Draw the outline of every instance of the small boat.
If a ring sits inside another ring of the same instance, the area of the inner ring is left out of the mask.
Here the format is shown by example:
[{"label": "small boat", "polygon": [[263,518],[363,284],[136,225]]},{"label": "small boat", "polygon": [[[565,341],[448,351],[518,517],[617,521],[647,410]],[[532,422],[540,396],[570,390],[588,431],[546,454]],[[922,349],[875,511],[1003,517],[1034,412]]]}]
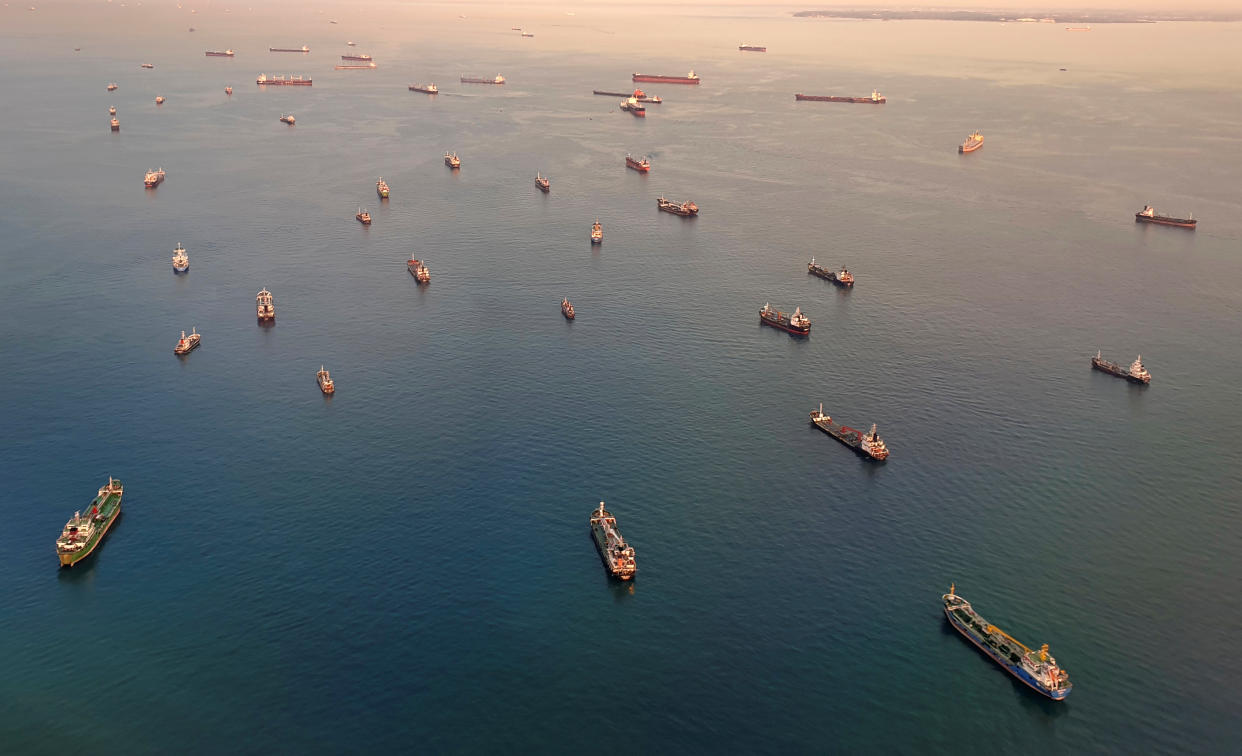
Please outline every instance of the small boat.
[{"label": "small boat", "polygon": [[436,84],[431,83],[429,84],[412,84],[407,87],[411,91],[420,92],[430,94],[438,94],[438,88]]},{"label": "small boat", "polygon": [[542,176],[538,172],[535,180],[535,184],[542,192],[546,193],[550,192],[550,179]]},{"label": "small boat", "polygon": [[160,105],[164,103],[166,99],[162,96],[156,96],[155,100],[155,104]]},{"label": "small boat", "polygon": [[335,391],[334,383],[329,373],[321,363],[321,367],[316,376],[318,384],[323,394],[328,395],[333,395]]},{"label": "small boat", "polygon": [[423,261],[412,256],[407,263],[407,270],[416,280],[420,284],[424,284],[429,283],[430,279],[429,271]]},{"label": "small boat", "polygon": [[592,227],[590,235],[591,243],[594,244],[601,244],[603,239],[603,234],[602,227],[597,218]]},{"label": "small boat", "polygon": [[575,317],[575,311],[573,306],[567,298],[563,298],[561,305],[561,311],[564,317],[569,320],[573,320]]},{"label": "small boat", "polygon": [[356,214],[356,219],[364,225],[371,225],[371,218],[370,213],[360,208]]},{"label": "small boat", "polygon": [[256,316],[259,321],[273,321],[275,316],[273,297],[271,293],[264,288],[256,296]]},{"label": "small boat", "polygon": [[187,272],[189,267],[188,253],[179,242],[174,251],[172,258],[172,265],[175,272]]},{"label": "small boat", "polygon": [[145,176],[144,183],[147,188],[156,188],[165,178],[165,171],[161,168],[154,171],[148,171]]},{"label": "small boat", "polygon": [[118,86],[116,83],[109,83],[107,86],[107,91],[111,92],[117,90]]},{"label": "small boat", "polygon": [[459,169],[461,166],[461,159],[454,153],[446,153],[444,159],[446,165],[453,169]]},{"label": "small boat", "polygon": [[657,199],[658,210],[684,216],[697,216],[699,209],[695,203],[691,202],[676,203],[668,200],[662,196]]},{"label": "small boat", "polygon": [[377,193],[381,199],[388,199],[390,194],[390,189],[387,183],[380,177],[377,181],[376,187]]},{"label": "small boat", "polygon": [[153,69],[155,65],[148,63],[143,63],[140,67],[144,69]]},{"label": "small boat", "polygon": [[119,131],[120,124],[117,118],[113,117],[110,122],[111,130],[114,131]]},{"label": "small boat", "polygon": [[226,86],[224,90],[226,94],[231,96],[233,92],[233,88],[230,86]]},{"label": "small boat", "polygon": [[1193,230],[1197,227],[1197,220],[1190,216],[1186,218],[1181,218],[1159,215],[1153,206],[1145,205],[1142,211],[1135,213],[1136,222],[1175,226],[1186,228]]},{"label": "small boat", "polygon": [[284,114],[279,119],[280,121],[289,125],[294,125],[296,121],[295,117],[291,114]]},{"label": "small boat", "polygon": [[645,173],[649,172],[650,168],[650,163],[648,158],[644,157],[640,159],[636,159],[627,154],[626,159],[626,167]]},{"label": "small boat", "polygon": [[982,134],[976,130],[959,146],[959,154],[969,153],[978,150],[983,146],[984,138]]},{"label": "small boat", "polygon": [[115,116],[117,111],[116,110],[115,106],[110,106],[109,109],[109,113],[111,116]]},{"label": "small boat", "polygon": [[196,329],[192,329],[192,333],[188,336],[182,330],[180,339],[174,349],[175,354],[183,356],[199,346],[201,342],[201,335],[197,334]]}]

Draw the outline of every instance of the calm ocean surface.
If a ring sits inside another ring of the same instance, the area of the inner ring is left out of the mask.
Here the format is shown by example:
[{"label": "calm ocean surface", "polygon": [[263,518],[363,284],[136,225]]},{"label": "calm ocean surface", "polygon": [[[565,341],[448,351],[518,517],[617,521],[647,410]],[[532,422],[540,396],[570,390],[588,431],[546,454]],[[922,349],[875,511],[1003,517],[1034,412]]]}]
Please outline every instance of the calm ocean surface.
[{"label": "calm ocean surface", "polygon": [[[609,741],[632,753],[1225,753],[1237,747],[1242,613],[1242,84],[1236,75],[1239,24],[1103,26],[1075,35],[1054,24],[855,23],[790,19],[787,8],[502,7],[482,5],[268,6],[258,9],[93,2],[0,8],[0,92],[6,108],[0,164],[0,418],[4,519],[0,532],[0,752],[91,753],[589,752]],[[1066,703],[1047,702],[1007,675],[946,626],[938,599],[952,581],[982,614],[1031,646],[1047,641],[1076,686]],[[125,513],[100,550],[78,569],[57,571],[53,541],[111,474],[126,483]],[[639,554],[634,585],[610,583],[588,536],[587,517],[604,499]],[[893,454],[884,467],[868,464],[806,422],[818,402],[837,419],[862,428],[876,421]],[[703,86],[649,85],[666,100],[638,121],[591,89],[627,89],[631,71],[681,74],[693,66]],[[762,304],[805,310],[815,325],[806,341],[757,325]],[[1096,349],[1125,364],[1141,353],[1155,379],[1141,388],[1088,369]],[[875,87],[890,99],[883,107],[793,102],[793,92],[864,95]],[[1196,232],[1134,224],[1143,204],[1201,219]],[[851,268],[859,283],[847,292],[805,274],[808,259]],[[258,73],[312,75],[313,88],[257,88]],[[265,286],[276,296],[276,325],[256,326],[253,295]],[[657,213],[659,195],[700,204],[697,220]],[[196,326],[204,345],[185,360],[171,354],[179,331]],[[349,49],[374,55],[375,71],[332,71]],[[411,253],[428,261],[433,283],[419,289],[404,268]],[[191,272],[176,277],[168,261],[178,241],[190,251]],[[976,127],[987,136],[982,151],[959,157],[955,148]],[[649,176],[624,169],[624,153],[651,155]],[[506,87],[459,85],[458,76],[499,74]],[[323,363],[339,389],[325,400],[313,381]],[[163,166],[167,182],[146,192],[143,172]],[[434,99],[405,89],[429,80],[444,91]],[[601,249],[587,243],[597,215],[607,235]],[[769,45],[766,55],[736,52],[742,40]],[[558,314],[562,295],[578,307],[573,324]],[[310,55],[267,53],[267,47],[305,45]],[[393,187],[382,206],[373,191],[379,175]],[[553,179],[547,197],[532,185],[537,170]],[[441,162],[447,149],[464,159],[456,175]],[[122,131],[109,133],[108,105],[116,104]],[[369,229],[352,219],[359,205],[375,216]]]}]

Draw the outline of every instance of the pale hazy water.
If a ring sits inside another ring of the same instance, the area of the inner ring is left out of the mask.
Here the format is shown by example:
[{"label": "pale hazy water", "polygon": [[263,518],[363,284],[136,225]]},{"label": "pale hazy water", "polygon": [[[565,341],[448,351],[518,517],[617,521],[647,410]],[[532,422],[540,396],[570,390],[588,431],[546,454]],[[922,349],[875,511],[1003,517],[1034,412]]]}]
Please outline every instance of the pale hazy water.
[{"label": "pale hazy water", "polygon": [[[1225,752],[1237,741],[1239,596],[1240,392],[1242,90],[1228,67],[1239,25],[1109,26],[1069,35],[1058,25],[795,21],[778,9],[499,9],[481,5],[326,7],[296,13],[94,4],[0,9],[0,86],[7,112],[0,166],[0,345],[8,371],[2,400],[6,526],[0,530],[0,751],[51,753],[88,736],[97,752],[480,750],[581,752],[611,738],[635,751]],[[1067,703],[1043,702],[946,628],[937,599],[951,580],[987,617],[1027,643],[1048,642],[1076,685]],[[111,473],[126,481],[126,515],[87,566],[58,574],[52,545],[59,528]],[[632,588],[607,583],[586,531],[586,517],[604,498],[639,552],[640,576]],[[877,422],[894,455],[884,468],[867,465],[805,422],[817,402],[852,426]],[[694,66],[702,87],[647,86],[666,99],[639,122],[590,89],[624,89],[633,70],[680,73]],[[1141,351],[1155,378],[1145,389],[1088,370],[1095,348],[1124,363]],[[816,324],[805,342],[757,325],[756,309],[801,305]],[[1135,225],[1131,214],[1147,202],[1202,219],[1198,232]],[[890,98],[883,107],[793,102],[792,93],[865,94],[875,86]],[[857,288],[845,293],[804,273],[809,257],[855,271]],[[380,63],[375,71],[332,71],[349,38]],[[314,87],[259,90],[258,72],[311,74]],[[265,285],[276,295],[277,325],[254,325],[253,294]],[[692,221],[655,212],[660,193],[704,208]],[[204,346],[183,361],[170,354],[179,330],[196,325]],[[412,251],[429,262],[433,283],[419,290],[403,268]],[[332,369],[339,393],[325,402],[312,381],[320,362]],[[191,273],[174,277],[168,260],[177,241],[191,252]],[[959,157],[955,146],[975,127],[988,137],[981,152]],[[505,88],[458,85],[458,75],[506,75]],[[650,176],[623,169],[625,152],[652,154]],[[146,193],[142,172],[163,165],[169,180]],[[606,227],[602,250],[586,241],[596,215]],[[445,90],[435,99],[405,89],[428,80]],[[567,325],[556,306],[568,294],[580,315]],[[372,187],[382,174],[394,196],[381,206]],[[442,166],[445,149],[464,157],[458,175]],[[548,197],[531,185],[537,169],[553,179]],[[376,217],[368,230],[351,219],[360,204]],[[737,53],[742,40],[769,45],[767,54]],[[117,105],[122,132],[108,132],[107,105]],[[228,47],[236,59],[207,59],[202,51]],[[310,56],[265,52],[307,43]]]}]

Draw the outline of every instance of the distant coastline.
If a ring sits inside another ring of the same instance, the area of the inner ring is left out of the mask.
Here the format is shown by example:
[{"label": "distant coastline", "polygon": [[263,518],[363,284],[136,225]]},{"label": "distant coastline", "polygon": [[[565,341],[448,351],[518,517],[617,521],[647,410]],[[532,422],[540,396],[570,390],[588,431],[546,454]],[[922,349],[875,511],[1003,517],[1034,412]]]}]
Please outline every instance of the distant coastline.
[{"label": "distant coastline", "polygon": [[931,20],[1024,23],[1087,24],[1132,24],[1183,21],[1212,22],[1234,22],[1242,20],[1242,14],[1209,13],[1187,14],[1162,12],[1137,15],[1132,12],[1103,10],[1059,12],[1053,15],[1042,12],[947,9],[878,9],[836,8],[821,10],[806,10],[793,13],[794,17],[869,20]]}]

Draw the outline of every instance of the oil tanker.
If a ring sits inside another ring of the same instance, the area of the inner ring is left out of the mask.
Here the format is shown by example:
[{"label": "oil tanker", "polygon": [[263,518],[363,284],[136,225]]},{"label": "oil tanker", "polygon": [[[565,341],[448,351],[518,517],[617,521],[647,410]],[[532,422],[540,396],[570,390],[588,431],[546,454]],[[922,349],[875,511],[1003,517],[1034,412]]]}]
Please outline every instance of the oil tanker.
[{"label": "oil tanker", "polygon": [[833,422],[832,418],[823,412],[823,406],[821,402],[818,410],[810,413],[810,421],[818,428],[862,455],[876,461],[884,461],[890,455],[886,445],[878,435],[875,423],[869,432],[865,434],[848,426]]},{"label": "oil tanker", "polygon": [[1146,204],[1143,210],[1135,214],[1136,222],[1175,226],[1184,228],[1195,229],[1197,225],[1197,221],[1191,217],[1185,218],[1179,218],[1168,216],[1158,215],[1154,207]]},{"label": "oil tanker", "polygon": [[600,502],[599,508],[590,517],[591,533],[600,555],[610,575],[621,580],[631,580],[636,574],[635,554],[633,547],[627,544],[617,528],[615,517],[604,508],[604,502]]},{"label": "oil tanker", "polygon": [[700,85],[700,78],[692,69],[686,76],[679,76],[657,75],[634,73],[632,76],[632,82],[676,83],[677,84]]},{"label": "oil tanker", "polygon": [[854,286],[854,276],[848,270],[843,267],[839,272],[835,272],[827,268],[816,263],[814,257],[808,264],[808,273],[829,281],[841,287],[850,288]]},{"label": "oil tanker", "polygon": [[66,524],[56,542],[56,548],[60,565],[64,567],[71,567],[93,553],[120,515],[123,487],[121,482],[110,477],[107,485],[99,489],[97,496],[92,502],[87,516],[82,516],[81,512],[77,512]]},{"label": "oil tanker", "polygon": [[811,322],[808,317],[802,314],[799,307],[791,314],[772,309],[768,303],[759,312],[762,325],[766,325],[781,329],[793,335],[802,336],[808,335],[811,327]]},{"label": "oil tanker", "polygon": [[1126,369],[1117,364],[1102,358],[1101,352],[1097,350],[1097,355],[1091,358],[1091,363],[1093,368],[1117,377],[1123,378],[1133,383],[1150,384],[1151,376],[1141,361],[1141,355]]},{"label": "oil tanker", "polygon": [[767,50],[766,46],[756,45],[748,43],[739,44],[738,51],[766,52]]},{"label": "oil tanker", "polygon": [[831,102],[854,103],[883,104],[887,99],[876,90],[874,90],[870,96],[862,97],[828,96],[810,95],[795,93],[795,101],[812,101]]}]

